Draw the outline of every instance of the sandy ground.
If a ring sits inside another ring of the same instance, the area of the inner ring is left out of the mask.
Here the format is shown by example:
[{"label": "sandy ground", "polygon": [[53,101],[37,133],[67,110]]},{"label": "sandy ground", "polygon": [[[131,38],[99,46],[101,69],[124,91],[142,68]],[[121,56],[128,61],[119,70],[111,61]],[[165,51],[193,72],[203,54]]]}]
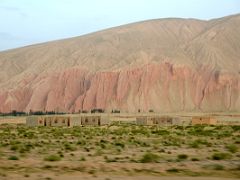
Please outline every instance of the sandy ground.
[{"label": "sandy ground", "polygon": [[211,177],[192,177],[172,176],[163,177],[155,176],[103,176],[96,176],[76,174],[70,175],[64,175],[58,176],[51,174],[35,174],[28,177],[24,177],[16,175],[11,176],[7,177],[0,177],[1,180],[10,180],[8,179],[15,180],[23,180],[27,179],[38,180],[44,180],[42,179],[49,180],[94,180],[139,180],[236,180],[238,179],[231,178]]}]

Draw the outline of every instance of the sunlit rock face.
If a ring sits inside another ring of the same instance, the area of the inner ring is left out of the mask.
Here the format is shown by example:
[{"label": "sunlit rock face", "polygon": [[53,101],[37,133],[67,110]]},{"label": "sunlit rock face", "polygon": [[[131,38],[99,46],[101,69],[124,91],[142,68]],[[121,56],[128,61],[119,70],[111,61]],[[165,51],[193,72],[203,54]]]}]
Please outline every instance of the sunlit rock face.
[{"label": "sunlit rock face", "polygon": [[221,111],[240,111],[240,15],[235,15],[209,21],[204,21],[189,19],[164,19],[141,22],[110,29],[79,37],[30,46],[0,53],[0,112],[8,112],[13,110],[24,111],[34,110],[76,112],[80,110],[89,110],[95,108],[99,108],[107,110],[118,109],[126,112],[147,111],[151,109],[158,112],[202,111],[206,112]]}]

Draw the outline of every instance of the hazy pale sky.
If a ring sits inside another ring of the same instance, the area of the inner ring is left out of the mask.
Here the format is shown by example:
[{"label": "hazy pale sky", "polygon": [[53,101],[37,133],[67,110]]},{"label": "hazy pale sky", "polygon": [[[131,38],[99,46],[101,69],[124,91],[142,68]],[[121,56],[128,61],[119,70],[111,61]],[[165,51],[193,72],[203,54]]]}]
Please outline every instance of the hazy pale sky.
[{"label": "hazy pale sky", "polygon": [[107,28],[129,23],[143,20],[170,17],[195,18],[202,19],[209,19],[216,18],[233,14],[240,13],[240,0],[0,0],[0,51],[23,46],[31,44],[81,35]]}]

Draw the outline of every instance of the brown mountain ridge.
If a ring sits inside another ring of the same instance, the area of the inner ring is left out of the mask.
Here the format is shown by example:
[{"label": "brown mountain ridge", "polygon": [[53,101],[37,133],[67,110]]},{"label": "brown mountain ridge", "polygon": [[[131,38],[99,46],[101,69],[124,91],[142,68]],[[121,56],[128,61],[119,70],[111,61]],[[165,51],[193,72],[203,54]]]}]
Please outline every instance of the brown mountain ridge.
[{"label": "brown mountain ridge", "polygon": [[56,41],[0,52],[0,112],[8,112],[14,110],[21,111],[38,110],[71,112],[99,108],[107,110],[118,109],[128,112],[135,112],[139,109],[146,111],[152,109],[157,112],[204,111],[208,112],[219,111],[240,111],[240,14],[207,21],[192,19],[183,19],[171,18],[145,21],[117,27],[78,37]]}]

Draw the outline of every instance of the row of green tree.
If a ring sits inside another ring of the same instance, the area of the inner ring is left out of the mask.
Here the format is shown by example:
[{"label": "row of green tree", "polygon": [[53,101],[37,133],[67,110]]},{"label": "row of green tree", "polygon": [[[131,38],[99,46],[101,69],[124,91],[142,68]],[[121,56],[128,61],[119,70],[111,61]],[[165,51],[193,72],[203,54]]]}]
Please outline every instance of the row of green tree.
[{"label": "row of green tree", "polygon": [[[30,110],[29,112],[18,111],[14,110],[13,111],[6,113],[1,113],[0,111],[0,116],[20,116],[37,115],[58,115],[67,114],[64,112],[48,111],[34,111]],[[85,110],[81,110],[77,113],[102,113],[106,112],[102,109],[93,109],[90,111]],[[120,113],[120,110],[112,110],[112,113]],[[74,111],[72,114],[76,114]]]},{"label": "row of green tree", "polygon": [[[37,115],[58,115],[67,114],[64,112],[48,111],[34,111],[30,110],[29,112],[18,111],[14,110],[13,111],[6,113],[1,113],[0,111],[0,116],[20,116]],[[77,113],[73,112],[72,113],[72,114],[89,113],[103,113],[106,111],[103,109],[99,109],[99,108],[97,109],[93,109],[89,111],[85,110],[79,110]],[[121,113],[121,111],[117,109],[114,109],[110,112],[113,113]],[[153,110],[149,110],[149,112],[154,112]],[[142,111],[138,110],[139,113]]]},{"label": "row of green tree", "polygon": [[30,109],[30,112],[26,112],[13,110],[13,111],[6,113],[1,113],[0,111],[0,116],[21,116],[36,115],[47,115],[62,114],[67,114],[63,112],[47,111],[31,111]]}]

